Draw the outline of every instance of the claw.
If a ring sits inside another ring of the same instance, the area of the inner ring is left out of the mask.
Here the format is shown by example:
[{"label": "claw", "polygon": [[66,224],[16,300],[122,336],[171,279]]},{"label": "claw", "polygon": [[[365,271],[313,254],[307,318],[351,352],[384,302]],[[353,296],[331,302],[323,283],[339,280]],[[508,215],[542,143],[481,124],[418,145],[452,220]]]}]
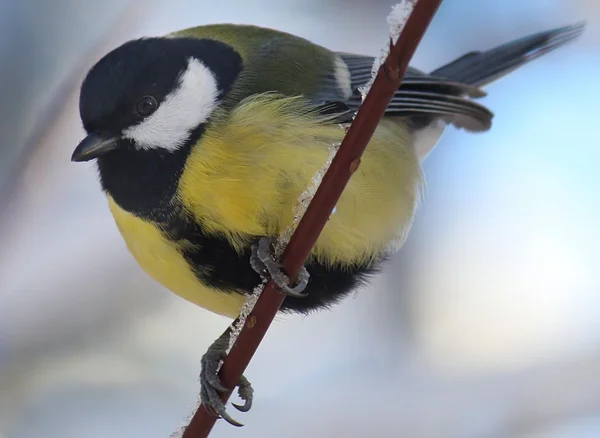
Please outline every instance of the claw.
[{"label": "claw", "polygon": [[203,370],[201,377],[201,383],[204,383],[221,392],[225,392],[228,390],[222,383],[218,375],[218,368],[220,363],[224,356],[223,352],[213,351],[209,349],[205,355],[203,356],[201,361]]},{"label": "claw", "polygon": [[252,255],[250,259],[250,263],[253,269],[262,276],[267,272],[275,283],[285,295],[297,298],[305,298],[307,294],[303,293],[308,283],[310,275],[304,266],[302,267],[297,280],[297,284],[293,286],[289,285],[290,281],[289,277],[281,271],[282,265],[273,259],[272,254],[271,246],[273,242],[272,238],[263,237],[259,240],[258,245],[251,245]]},{"label": "claw", "polygon": [[307,296],[307,293],[303,293],[308,283],[309,278],[309,274],[307,270],[303,267],[299,274],[297,279],[298,283],[294,286],[289,286],[289,277],[287,276],[280,270],[280,266],[277,266],[278,271],[273,274],[272,277],[274,281],[284,294],[294,297],[299,298],[303,298]]},{"label": "claw", "polygon": [[233,406],[238,410],[242,412],[247,412],[251,409],[252,405],[253,397],[253,389],[249,381],[243,376],[242,376],[238,385],[238,394],[240,398],[244,401],[243,405],[232,403]]},{"label": "claw", "polygon": [[[242,427],[243,425],[229,415],[226,410],[225,405],[221,399],[220,394],[229,392],[229,389],[225,387],[218,376],[219,365],[226,355],[231,329],[236,322],[234,322],[209,348],[202,358],[202,370],[200,376],[201,387],[200,396],[202,404],[208,413],[218,418],[222,418],[230,424],[237,427]],[[243,413],[249,411],[252,405],[253,391],[251,384],[243,375],[238,384],[238,394],[245,404],[241,405],[232,404]]]},{"label": "claw", "polygon": [[236,427],[243,427],[243,424],[239,422],[230,416],[226,411],[225,407],[222,404],[216,408],[216,410],[220,417],[230,424]]},{"label": "claw", "polygon": [[262,276],[267,273],[266,267],[259,257],[258,252],[258,244],[251,244],[251,251],[250,264],[254,271],[258,273]]},{"label": "claw", "polygon": [[212,397],[213,396],[209,395],[209,391],[206,386],[202,385],[201,386],[201,394],[200,392],[202,402],[207,412],[211,415],[215,417],[220,418],[220,416],[217,412],[213,406],[213,404],[209,401]]},{"label": "claw", "polygon": [[245,400],[243,405],[232,403],[232,404],[238,411],[243,412],[248,412],[251,408],[252,404],[250,401],[246,400]]}]

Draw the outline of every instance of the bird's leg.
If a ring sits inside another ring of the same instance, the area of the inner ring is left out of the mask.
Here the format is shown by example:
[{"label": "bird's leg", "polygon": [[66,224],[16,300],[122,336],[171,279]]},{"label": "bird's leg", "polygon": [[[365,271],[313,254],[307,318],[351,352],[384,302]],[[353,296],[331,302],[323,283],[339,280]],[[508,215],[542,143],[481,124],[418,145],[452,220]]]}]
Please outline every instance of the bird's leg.
[{"label": "bird's leg", "polygon": [[290,287],[290,278],[281,270],[282,264],[274,260],[273,255],[273,245],[276,239],[268,237],[261,237],[257,244],[253,244],[251,248],[252,252],[250,262],[253,269],[262,276],[268,273],[275,283],[285,295],[297,298],[302,298],[308,295],[303,292],[308,283],[310,275],[304,266],[302,268],[298,276],[296,285]]},{"label": "bird's leg", "polygon": [[[200,395],[202,403],[209,412],[217,417],[221,417],[231,424],[239,427],[243,425],[234,419],[226,412],[225,405],[218,394],[227,392],[229,390],[223,384],[218,376],[218,370],[222,360],[225,358],[229,344],[230,336],[233,328],[239,319],[236,319],[225,331],[208,349],[201,359],[202,370],[200,376],[201,390]],[[244,401],[243,405],[232,404],[235,408],[245,413],[251,409],[253,397],[253,389],[249,381],[243,375],[237,385],[240,398]]]}]

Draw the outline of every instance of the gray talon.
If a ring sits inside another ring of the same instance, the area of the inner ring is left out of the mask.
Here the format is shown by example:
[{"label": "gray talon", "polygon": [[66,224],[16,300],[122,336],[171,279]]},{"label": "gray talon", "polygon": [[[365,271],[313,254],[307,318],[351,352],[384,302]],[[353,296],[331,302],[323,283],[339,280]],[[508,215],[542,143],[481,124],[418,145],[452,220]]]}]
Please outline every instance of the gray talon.
[{"label": "gray talon", "polygon": [[247,412],[251,409],[252,405],[253,397],[253,389],[249,381],[243,376],[242,377],[238,385],[238,394],[240,398],[244,401],[244,405],[240,405],[233,403],[232,404],[235,408],[242,412]]},{"label": "gray talon", "polygon": [[303,293],[308,283],[310,275],[304,266],[302,267],[297,280],[297,284],[293,286],[289,285],[290,281],[288,276],[283,273],[281,269],[282,265],[273,259],[271,246],[274,240],[273,238],[263,237],[259,239],[258,245],[252,245],[252,254],[250,260],[251,265],[254,270],[262,276],[267,272],[283,293],[291,297],[300,298],[306,297],[307,294]]},{"label": "gray talon", "polygon": [[251,251],[252,251],[250,259],[250,263],[253,270],[263,276],[267,271],[266,267],[257,254],[258,254],[258,245],[255,244],[251,245]]},{"label": "gray talon", "polygon": [[223,357],[223,353],[209,349],[206,354],[202,357],[201,364],[202,364],[201,383],[203,387],[206,385],[211,387],[218,391],[223,392],[227,391],[227,388],[222,383],[218,376],[218,367]]},{"label": "gray talon", "polygon": [[221,406],[217,407],[217,411],[218,415],[230,424],[237,427],[243,427],[243,424],[238,422],[238,421],[231,417],[226,411],[225,407],[221,403]]},{"label": "gray talon", "polygon": [[[200,396],[202,404],[208,412],[212,415],[223,419],[232,425],[239,427],[244,426],[229,415],[226,410],[225,405],[221,399],[219,394],[230,391],[223,384],[218,376],[218,369],[221,362],[226,355],[230,335],[232,327],[236,324],[237,319],[208,349],[201,359],[202,369],[200,376],[201,389]],[[243,412],[249,411],[252,405],[253,391],[251,384],[243,375],[238,384],[238,394],[245,404],[241,405],[232,404],[239,410]]]},{"label": "gray talon", "polygon": [[201,385],[201,392],[200,394],[202,402],[206,409],[209,414],[218,418],[219,416],[210,400],[214,400],[215,395],[209,386]]},{"label": "gray talon", "polygon": [[300,298],[306,297],[307,293],[303,293],[308,283],[309,278],[309,274],[306,268],[302,267],[297,280],[298,283],[292,287],[289,286],[289,278],[280,270],[273,275],[273,279],[282,292],[289,296]]}]

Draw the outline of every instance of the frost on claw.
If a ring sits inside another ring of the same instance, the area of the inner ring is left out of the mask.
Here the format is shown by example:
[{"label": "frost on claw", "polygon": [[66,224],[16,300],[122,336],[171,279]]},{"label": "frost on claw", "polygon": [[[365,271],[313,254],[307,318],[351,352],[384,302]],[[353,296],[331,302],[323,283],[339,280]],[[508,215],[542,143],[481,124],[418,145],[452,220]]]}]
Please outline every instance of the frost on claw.
[{"label": "frost on claw", "polygon": [[[393,6],[390,13],[387,18],[387,22],[389,27],[389,36],[393,44],[396,43],[409,17],[413,10],[415,5],[418,0],[403,0]],[[359,88],[363,102],[370,89],[381,66],[389,54],[389,42],[386,42],[381,51],[380,55],[374,61],[371,73],[371,79],[363,86]]]}]

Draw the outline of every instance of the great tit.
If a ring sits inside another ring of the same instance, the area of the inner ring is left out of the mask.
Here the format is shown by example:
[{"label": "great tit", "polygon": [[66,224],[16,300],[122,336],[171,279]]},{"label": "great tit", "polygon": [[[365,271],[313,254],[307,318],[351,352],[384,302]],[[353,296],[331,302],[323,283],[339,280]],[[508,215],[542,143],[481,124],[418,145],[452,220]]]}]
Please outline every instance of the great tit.
[{"label": "great tit", "polygon": [[[374,57],[333,51],[285,32],[247,25],[217,24],[186,29],[164,36],[130,40],[101,58],[90,70],[82,83],[79,104],[80,116],[87,135],[72,154],[72,161],[96,160],[101,185],[116,223],[133,257],[151,277],[181,297],[218,314],[236,318],[246,298],[267,273],[275,277],[286,296],[281,311],[307,313],[334,305],[378,271],[390,253],[401,246],[411,225],[423,188],[422,161],[431,150],[448,124],[477,133],[491,128],[492,112],[472,99],[485,96],[482,86],[581,35],[583,23],[531,35],[486,51],[471,52],[429,73],[409,68],[336,208],[313,249],[297,285],[291,287],[270,256],[270,242],[292,223],[298,198],[329,156],[331,147],[343,139],[346,127],[361,104],[360,88],[370,80]],[[224,388],[215,373],[231,334],[228,328],[202,358],[201,399],[208,408],[235,425],[218,396]],[[251,406],[252,387],[244,377],[237,390],[246,404],[237,408],[246,412]]]}]

